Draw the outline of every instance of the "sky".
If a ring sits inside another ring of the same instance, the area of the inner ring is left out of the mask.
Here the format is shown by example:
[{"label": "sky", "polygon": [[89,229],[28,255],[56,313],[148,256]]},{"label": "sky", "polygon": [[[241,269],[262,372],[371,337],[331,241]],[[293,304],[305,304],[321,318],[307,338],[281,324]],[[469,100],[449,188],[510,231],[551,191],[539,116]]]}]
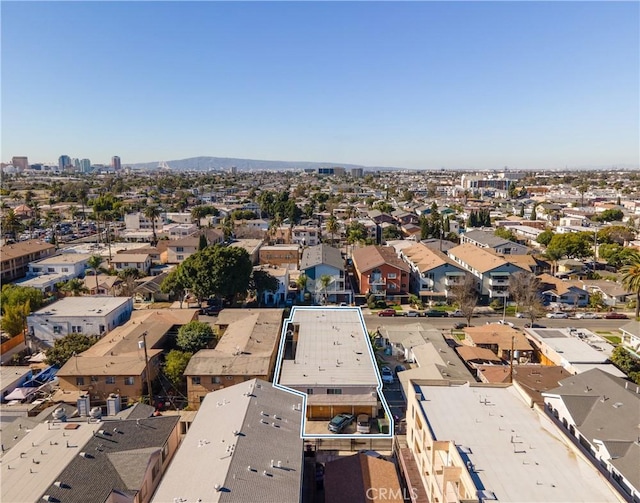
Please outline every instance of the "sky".
[{"label": "sky", "polygon": [[498,169],[547,169],[604,166],[640,167],[640,4],[636,2],[116,2],[15,2],[1,1],[1,160],[26,154],[31,162],[55,162],[63,154],[107,164],[113,155],[120,155],[123,164],[207,156],[292,161],[310,161],[424,169]]}]

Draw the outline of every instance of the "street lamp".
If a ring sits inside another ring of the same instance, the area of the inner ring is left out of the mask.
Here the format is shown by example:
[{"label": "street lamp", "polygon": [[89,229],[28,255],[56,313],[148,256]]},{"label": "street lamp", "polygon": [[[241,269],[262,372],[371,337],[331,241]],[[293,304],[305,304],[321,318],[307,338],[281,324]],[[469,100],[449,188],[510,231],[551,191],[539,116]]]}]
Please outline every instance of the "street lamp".
[{"label": "street lamp", "polygon": [[149,362],[146,341],[147,332],[145,330],[139,337],[143,339],[138,342],[139,348],[144,348],[145,364],[145,369],[146,379],[148,390],[149,400],[149,404],[152,405],[152,392],[150,375],[149,370]]}]

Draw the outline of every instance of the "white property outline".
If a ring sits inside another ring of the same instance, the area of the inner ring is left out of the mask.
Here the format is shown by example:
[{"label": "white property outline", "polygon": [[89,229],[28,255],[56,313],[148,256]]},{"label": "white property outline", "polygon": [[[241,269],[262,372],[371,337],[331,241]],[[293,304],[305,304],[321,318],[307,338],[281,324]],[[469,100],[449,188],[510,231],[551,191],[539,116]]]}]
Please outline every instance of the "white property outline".
[{"label": "white property outline", "polygon": [[[383,392],[383,384],[380,375],[375,357],[361,309],[357,307],[335,307],[313,306],[294,306],[291,310],[289,317],[283,321],[281,333],[281,338],[275,368],[273,385],[274,387],[296,395],[302,398],[302,412],[301,429],[300,436],[304,439],[323,438],[340,439],[345,438],[349,439],[353,438],[357,439],[370,438],[393,438],[395,427],[395,423],[394,419]],[[286,341],[286,328],[289,322],[293,322],[294,315],[297,310],[304,311],[319,311],[348,310],[357,312],[359,317],[363,334],[372,364],[375,371],[377,384],[376,388],[376,392],[384,409],[390,424],[388,434],[337,434],[333,433],[309,435],[305,434],[307,399],[307,394],[292,388],[279,384],[281,367]]]}]

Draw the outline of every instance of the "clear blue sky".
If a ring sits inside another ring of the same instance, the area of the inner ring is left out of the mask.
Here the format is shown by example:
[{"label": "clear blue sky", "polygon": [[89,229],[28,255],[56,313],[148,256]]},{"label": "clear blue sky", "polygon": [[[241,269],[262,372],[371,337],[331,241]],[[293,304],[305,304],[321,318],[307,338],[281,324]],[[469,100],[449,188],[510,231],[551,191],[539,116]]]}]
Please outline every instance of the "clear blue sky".
[{"label": "clear blue sky", "polygon": [[125,163],[176,159],[205,155],[259,159],[338,162],[413,168],[512,168],[535,169],[600,165],[639,165],[640,75],[639,4],[635,2],[422,2],[383,3],[195,2],[2,2],[2,160],[28,154],[30,162],[55,162],[61,153],[105,163],[118,154]]}]

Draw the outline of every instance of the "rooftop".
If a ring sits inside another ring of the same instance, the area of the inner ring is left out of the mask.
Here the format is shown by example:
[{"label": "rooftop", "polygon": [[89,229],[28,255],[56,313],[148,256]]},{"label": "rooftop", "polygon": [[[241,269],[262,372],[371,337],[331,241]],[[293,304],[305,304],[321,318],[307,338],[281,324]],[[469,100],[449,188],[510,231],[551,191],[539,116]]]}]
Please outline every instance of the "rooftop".
[{"label": "rooftop", "polygon": [[602,339],[587,329],[577,329],[561,328],[555,329],[529,328],[524,330],[530,339],[539,344],[542,344],[561,356],[564,361],[571,363],[603,363],[607,362],[612,352],[612,346]]},{"label": "rooftop", "polygon": [[470,243],[466,243],[452,248],[448,251],[449,256],[458,258],[463,263],[475,269],[481,273],[484,273],[505,265],[508,263],[505,259],[486,249],[478,247]]},{"label": "rooftop", "polygon": [[618,497],[598,475],[597,470],[581,457],[576,456],[554,424],[545,416],[528,407],[520,398],[514,387],[500,388],[465,385],[443,386],[416,386],[416,391],[421,392],[428,422],[437,440],[454,441],[462,457],[470,461],[473,468],[471,475],[479,492],[493,493],[498,501],[519,503],[532,502],[590,502],[617,501]]},{"label": "rooftop", "polygon": [[409,266],[402,260],[398,257],[394,248],[389,246],[372,246],[374,245],[355,249],[352,254],[354,264],[359,272],[365,273],[374,268],[387,264],[394,266],[402,271],[409,272]]},{"label": "rooftop", "polygon": [[131,297],[91,296],[81,296],[79,297],[66,297],[36,311],[30,315],[60,317],[85,317],[98,316],[102,317],[131,302]]},{"label": "rooftop", "polygon": [[360,309],[350,308],[308,308],[294,307],[290,323],[299,326],[298,342],[294,360],[282,358],[279,383],[284,386],[307,385],[326,386],[339,385],[378,385],[378,375],[372,360],[372,352]]},{"label": "rooftop", "polygon": [[48,265],[70,264],[74,264],[89,260],[92,255],[91,254],[77,253],[64,253],[52,256],[51,256],[32,263],[39,266]]},{"label": "rooftop", "polygon": [[26,255],[46,250],[54,250],[56,246],[39,240],[28,240],[0,246],[0,254],[3,262],[9,260]]},{"label": "rooftop", "polygon": [[318,265],[325,264],[340,270],[344,270],[344,260],[339,249],[326,245],[323,244],[304,248],[300,264],[300,270],[304,270]]},{"label": "rooftop", "polygon": [[158,503],[172,502],[176,497],[186,501],[227,502],[251,501],[296,502],[300,500],[302,480],[303,456],[303,443],[300,435],[302,415],[302,400],[299,396],[273,387],[271,383],[256,379],[210,393],[205,398],[179,449],[164,476],[152,500]]}]

